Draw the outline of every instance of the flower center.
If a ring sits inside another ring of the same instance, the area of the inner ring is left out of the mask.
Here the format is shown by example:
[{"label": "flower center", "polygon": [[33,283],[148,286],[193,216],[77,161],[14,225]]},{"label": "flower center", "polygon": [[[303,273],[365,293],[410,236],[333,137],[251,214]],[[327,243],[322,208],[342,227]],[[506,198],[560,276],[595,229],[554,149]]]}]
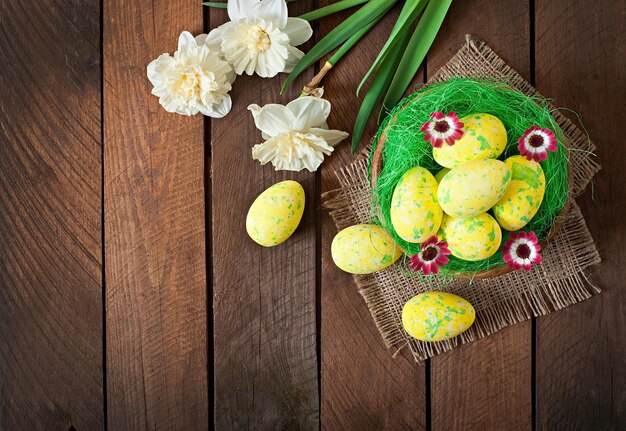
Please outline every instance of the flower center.
[{"label": "flower center", "polygon": [[188,96],[192,96],[200,91],[200,87],[202,79],[202,73],[198,68],[194,67],[190,67],[183,71],[182,71],[179,84],[180,86],[180,90]]},{"label": "flower center", "polygon": [[255,27],[250,30],[251,42],[248,47],[252,50],[256,50],[258,52],[263,52],[269,49],[271,45],[271,40],[269,34],[259,27]]},{"label": "flower center", "polygon": [[517,256],[523,259],[528,259],[531,253],[531,251],[530,247],[526,244],[520,244],[517,248],[516,252]]},{"label": "flower center", "polygon": [[428,262],[434,260],[438,255],[438,250],[436,247],[430,246],[425,249],[422,253],[422,258],[423,260]]},{"label": "flower center", "polygon": [[434,128],[435,132],[443,133],[447,132],[450,128],[450,127],[449,123],[445,120],[440,120],[435,123]]},{"label": "flower center", "polygon": [[532,135],[529,139],[529,145],[535,148],[542,147],[544,144],[544,140],[542,136],[537,134],[534,135]]}]

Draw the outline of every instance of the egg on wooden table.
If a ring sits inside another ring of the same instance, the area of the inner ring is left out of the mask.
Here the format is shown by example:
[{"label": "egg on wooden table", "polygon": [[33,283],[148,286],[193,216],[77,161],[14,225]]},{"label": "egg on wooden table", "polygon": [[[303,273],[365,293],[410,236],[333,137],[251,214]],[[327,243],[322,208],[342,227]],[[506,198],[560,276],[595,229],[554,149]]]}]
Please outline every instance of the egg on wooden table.
[{"label": "egg on wooden table", "polygon": [[367,274],[381,270],[395,263],[402,254],[402,250],[397,245],[389,233],[379,226],[367,224],[359,224],[342,229],[334,238],[331,245],[331,255],[334,262],[340,269],[353,274]]},{"label": "egg on wooden table", "polygon": [[390,216],[394,230],[405,241],[413,243],[422,243],[435,234],[439,229],[443,213],[437,201],[437,182],[433,176],[427,169],[420,167],[415,167],[408,170],[400,179],[394,190],[390,208]]},{"label": "egg on wooden table", "polygon": [[475,322],[475,309],[468,301],[461,297],[447,292],[433,291],[420,294],[413,297],[404,305],[402,312],[402,323],[404,328],[409,335],[419,340],[429,342],[441,341],[455,337],[468,329]]},{"label": "egg on wooden table", "polygon": [[440,165],[449,168],[454,168],[471,160],[496,158],[500,156],[506,147],[507,141],[507,132],[502,122],[496,117],[490,114],[482,113],[477,113],[460,118],[460,122],[464,123],[463,130],[463,136],[452,145],[444,145],[438,148],[433,148],[433,156],[436,162]]},{"label": "egg on wooden table", "polygon": [[448,247],[452,255],[467,261],[476,261],[485,259],[490,257],[497,252],[501,244],[502,236],[501,228],[493,217],[486,213],[468,218],[457,218],[446,215],[444,216],[439,236],[448,243]]},{"label": "egg on wooden table", "polygon": [[509,185],[503,196],[493,208],[494,215],[501,227],[510,231],[515,231],[520,229],[526,225],[536,214],[543,200],[545,189],[545,176],[541,165],[535,161],[529,160],[522,156],[518,155],[507,158],[504,163],[511,169],[511,180]]},{"label": "egg on wooden table", "polygon": [[488,159],[486,160],[472,160],[453,169],[444,176],[438,188],[438,201],[444,212],[449,215],[462,218],[471,217],[486,212],[501,199],[508,187],[511,176],[510,167],[500,160]]},{"label": "egg on wooden table", "polygon": [[297,228],[303,215],[305,203],[305,193],[301,185],[297,181],[288,180],[274,184],[259,195],[251,205],[246,218],[246,229],[249,236],[257,243],[266,247],[276,246],[289,238]]}]

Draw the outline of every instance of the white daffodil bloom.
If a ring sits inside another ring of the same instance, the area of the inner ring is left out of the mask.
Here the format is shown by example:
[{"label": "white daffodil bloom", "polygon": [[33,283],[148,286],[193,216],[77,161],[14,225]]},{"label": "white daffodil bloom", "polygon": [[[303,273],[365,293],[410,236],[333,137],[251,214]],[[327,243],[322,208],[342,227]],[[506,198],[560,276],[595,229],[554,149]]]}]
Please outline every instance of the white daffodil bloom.
[{"label": "white daffodil bloom", "polygon": [[238,75],[245,73],[249,75],[255,73],[262,77],[272,77],[282,72],[290,72],[299,60],[303,57],[304,53],[295,47],[305,43],[312,35],[312,29],[309,23],[301,18],[289,18],[285,0],[228,0],[227,9],[230,21],[211,31],[208,36],[211,42],[220,44],[223,55],[232,66]]},{"label": "white daffodil bloom", "polygon": [[153,86],[152,94],[159,97],[160,104],[169,112],[173,112],[184,115],[194,115],[200,112],[207,116],[218,118],[225,116],[231,110],[232,102],[229,93],[236,76],[229,63],[222,58],[219,47],[205,35],[201,35],[195,38],[187,31],[180,34],[177,50],[172,57],[166,53],[161,55],[147,66],[147,75]]},{"label": "white daffodil bloom", "polygon": [[327,100],[309,96],[296,99],[285,106],[278,104],[269,104],[262,107],[252,103],[248,108],[252,113],[257,128],[261,130],[265,142],[255,145],[252,149],[252,158],[260,161],[263,166],[270,161],[277,170],[299,171],[305,168],[312,172],[316,170],[322,162],[325,155],[330,155],[336,145],[348,136],[348,133],[337,130],[329,130],[326,121],[330,113],[331,105]]}]

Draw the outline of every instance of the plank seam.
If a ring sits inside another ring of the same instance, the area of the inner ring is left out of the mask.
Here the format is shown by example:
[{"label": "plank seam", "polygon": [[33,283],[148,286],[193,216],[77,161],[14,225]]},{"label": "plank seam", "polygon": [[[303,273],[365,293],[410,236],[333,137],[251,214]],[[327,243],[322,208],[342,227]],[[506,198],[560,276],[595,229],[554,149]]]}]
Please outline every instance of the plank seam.
[{"label": "plank seam", "polygon": [[[215,431],[215,420],[214,407],[215,403],[214,372],[215,367],[214,346],[213,301],[213,272],[212,249],[212,190],[211,159],[212,150],[211,117],[204,117],[204,177],[203,181],[204,187],[205,248],[206,310],[207,378],[207,396],[209,412],[208,425],[208,430]],[[204,6],[202,11],[203,23],[203,32],[208,34],[210,30],[210,8]]]},{"label": "plank seam", "polygon": [[100,26],[99,42],[100,46],[100,122],[101,178],[101,263],[102,307],[102,359],[103,421],[104,431],[108,430],[108,386],[107,361],[106,300],[105,243],[105,179],[104,175],[105,171],[104,148],[105,137],[104,116],[104,21],[104,0],[100,0],[99,4],[100,12],[99,22]]}]

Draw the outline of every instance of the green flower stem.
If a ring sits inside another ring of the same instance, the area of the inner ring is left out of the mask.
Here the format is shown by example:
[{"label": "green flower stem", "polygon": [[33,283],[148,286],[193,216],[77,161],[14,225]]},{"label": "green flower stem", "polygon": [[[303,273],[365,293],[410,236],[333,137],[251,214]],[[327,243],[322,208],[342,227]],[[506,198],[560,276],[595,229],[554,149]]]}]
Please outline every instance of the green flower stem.
[{"label": "green flower stem", "polygon": [[331,51],[338,47],[372,21],[372,17],[376,17],[387,12],[398,0],[370,0],[357,11],[337,26],[309,50],[294,68],[287,78],[281,89],[281,93],[306,69]]},{"label": "green flower stem", "polygon": [[339,61],[363,36],[368,33],[375,24],[379,22],[381,18],[385,15],[386,11],[385,11],[360,30],[358,31],[352,36],[327,60],[322,68],[308,84],[304,88],[302,94],[304,95],[308,95],[315,91],[319,86],[320,83],[325,76]]}]

